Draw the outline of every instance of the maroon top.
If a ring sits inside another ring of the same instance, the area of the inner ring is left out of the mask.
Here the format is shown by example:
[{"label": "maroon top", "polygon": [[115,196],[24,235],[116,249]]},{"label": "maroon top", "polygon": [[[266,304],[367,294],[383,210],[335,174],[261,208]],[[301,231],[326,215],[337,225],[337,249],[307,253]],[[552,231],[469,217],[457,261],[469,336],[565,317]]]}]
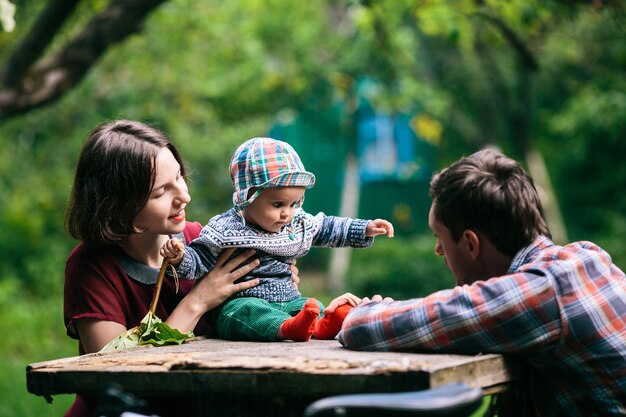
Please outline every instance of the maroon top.
[{"label": "maroon top", "polygon": [[[68,257],[65,272],[64,303],[64,319],[68,336],[79,340],[79,355],[85,353],[75,327],[76,320],[84,318],[98,319],[120,323],[128,329],[138,326],[149,310],[159,269],[149,267],[135,261],[117,246],[93,248],[79,243]],[[194,281],[180,279],[177,294],[174,279],[166,278],[163,283],[155,315],[164,322],[177,305],[192,288]],[[92,414],[94,404],[86,398],[79,395],[76,403],[65,415],[74,417]],[[184,241],[188,243],[199,235],[202,225],[196,222],[187,222],[184,232]],[[200,320],[194,331],[195,335],[208,335],[210,328],[206,320]]]}]

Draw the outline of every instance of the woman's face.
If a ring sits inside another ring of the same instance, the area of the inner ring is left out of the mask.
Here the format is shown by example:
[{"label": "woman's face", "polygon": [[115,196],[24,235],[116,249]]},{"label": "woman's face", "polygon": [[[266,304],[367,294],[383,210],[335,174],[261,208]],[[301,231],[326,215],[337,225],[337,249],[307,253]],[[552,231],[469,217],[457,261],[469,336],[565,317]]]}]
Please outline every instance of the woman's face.
[{"label": "woman's face", "polygon": [[191,200],[186,182],[181,173],[181,167],[169,149],[161,148],[156,161],[154,186],[146,206],[140,211],[135,220],[135,226],[147,233],[151,233],[159,235],[168,235],[183,232],[185,225],[185,207]]}]

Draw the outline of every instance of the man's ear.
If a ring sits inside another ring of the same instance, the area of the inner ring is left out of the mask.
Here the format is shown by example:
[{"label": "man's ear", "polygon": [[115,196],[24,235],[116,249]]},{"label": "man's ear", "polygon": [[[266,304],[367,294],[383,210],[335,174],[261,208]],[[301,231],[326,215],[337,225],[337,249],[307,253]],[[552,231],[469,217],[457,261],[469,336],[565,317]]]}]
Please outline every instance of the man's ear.
[{"label": "man's ear", "polygon": [[480,240],[478,235],[473,231],[468,229],[463,232],[462,239],[468,252],[472,257],[472,259],[476,259],[480,253]]}]

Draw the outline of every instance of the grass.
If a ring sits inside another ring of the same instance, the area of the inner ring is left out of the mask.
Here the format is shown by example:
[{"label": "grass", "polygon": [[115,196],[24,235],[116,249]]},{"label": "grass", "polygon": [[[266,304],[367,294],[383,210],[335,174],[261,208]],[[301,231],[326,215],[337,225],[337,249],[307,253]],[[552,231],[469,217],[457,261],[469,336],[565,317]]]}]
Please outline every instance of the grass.
[{"label": "grass", "polygon": [[31,363],[75,355],[77,351],[76,344],[65,335],[62,316],[62,295],[55,294],[43,300],[27,296],[18,282],[4,279],[0,284],[0,308],[4,334],[0,341],[0,355],[3,359],[0,364],[0,417],[32,417],[62,416],[73,401],[74,395],[63,395],[55,396],[52,404],[48,404],[44,398],[28,393],[26,383],[26,366]]}]

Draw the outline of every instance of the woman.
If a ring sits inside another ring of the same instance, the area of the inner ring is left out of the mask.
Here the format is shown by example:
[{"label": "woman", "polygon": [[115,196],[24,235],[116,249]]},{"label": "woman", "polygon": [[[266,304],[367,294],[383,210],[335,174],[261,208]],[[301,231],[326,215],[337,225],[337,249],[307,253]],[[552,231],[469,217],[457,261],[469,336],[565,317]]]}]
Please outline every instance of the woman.
[{"label": "woman", "polygon": [[[68,335],[79,340],[79,354],[97,352],[110,341],[128,329],[137,326],[148,312],[158,271],[163,260],[158,251],[170,237],[178,234],[187,243],[198,235],[202,225],[185,221],[185,209],[190,200],[186,183],[186,171],[179,152],[162,132],[140,122],[120,120],[97,127],[90,135],[81,152],[66,218],[66,228],[69,234],[80,241],[68,258],[65,272],[64,317]],[[173,280],[164,280],[156,315],[170,326],[184,332],[193,330],[197,336],[209,334],[209,327],[201,317],[235,293],[257,285],[258,281],[234,283],[258,265],[258,260],[242,265],[254,252],[250,251],[227,261],[233,251],[225,251],[213,270],[193,286],[193,282],[181,280],[178,291]],[[65,416],[92,416],[97,401],[80,395]],[[298,281],[296,268],[294,282]]]},{"label": "woman", "polygon": [[[185,208],[191,199],[188,193],[185,167],[178,151],[165,134],[141,122],[120,120],[98,126],[90,135],[81,152],[66,216],[66,229],[71,236],[81,241],[68,257],[65,273],[64,318],[68,336],[79,340],[79,354],[97,352],[110,341],[130,328],[137,326],[149,310],[158,271],[163,260],[159,250],[170,237],[177,236],[187,243],[197,237],[202,227],[200,223],[185,221]],[[223,251],[212,271],[199,281],[180,280],[180,289],[171,279],[164,280],[155,315],[183,333],[192,330],[197,335],[208,335],[211,329],[202,316],[221,304],[233,294],[258,285],[258,280],[236,283],[238,279],[247,274],[259,264],[258,259],[243,265],[254,253],[253,249],[228,260],[233,250]],[[65,416],[92,416],[96,406],[96,399],[80,395]],[[326,309],[329,314],[342,304],[357,305],[362,299],[348,293],[333,300]],[[159,415],[166,417],[168,400],[164,398],[157,410]],[[292,278],[296,287],[299,281],[298,271],[294,265]],[[180,404],[171,403],[173,416],[180,412]]]}]

